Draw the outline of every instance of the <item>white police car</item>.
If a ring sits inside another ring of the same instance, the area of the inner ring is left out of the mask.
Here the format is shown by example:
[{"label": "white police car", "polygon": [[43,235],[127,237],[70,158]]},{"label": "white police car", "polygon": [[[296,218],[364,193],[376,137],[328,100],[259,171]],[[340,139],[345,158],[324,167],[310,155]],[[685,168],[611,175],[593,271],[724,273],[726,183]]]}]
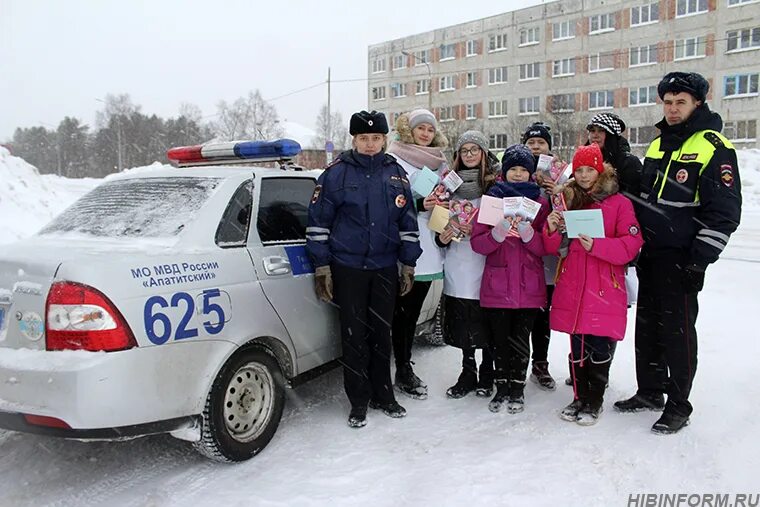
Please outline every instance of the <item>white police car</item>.
[{"label": "white police car", "polygon": [[[222,461],[245,461],[265,447],[276,431],[284,407],[284,389],[334,365],[341,352],[336,310],[315,298],[312,267],[304,250],[307,209],[319,172],[299,170],[288,161],[301,150],[294,140],[239,142],[172,149],[168,156],[184,168],[167,166],[112,177],[76,202],[31,239],[5,247],[0,255],[0,428],[80,439],[119,439],[166,432],[192,442],[205,456]],[[229,164],[230,160],[277,161],[278,168],[263,168]]]}]

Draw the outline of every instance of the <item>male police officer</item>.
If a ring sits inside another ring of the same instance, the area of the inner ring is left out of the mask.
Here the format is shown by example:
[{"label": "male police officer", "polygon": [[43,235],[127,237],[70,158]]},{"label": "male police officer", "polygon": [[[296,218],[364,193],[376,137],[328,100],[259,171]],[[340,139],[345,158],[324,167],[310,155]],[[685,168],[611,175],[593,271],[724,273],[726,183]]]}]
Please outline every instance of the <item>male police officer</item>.
[{"label": "male police officer", "polygon": [[[339,308],[341,327],[345,390],[352,406],[348,422],[349,426],[359,428],[366,424],[367,406],[380,409],[389,417],[403,417],[407,411],[395,401],[390,374],[391,332],[396,292],[404,295],[412,289],[415,261],[421,254],[416,214],[414,210],[411,189],[406,173],[393,157],[383,152],[388,126],[384,113],[361,111],[351,116],[350,133],[353,137],[353,150],[344,152],[321,175],[312,197],[306,233],[308,250],[316,267],[315,279],[317,296],[324,301],[334,300]],[[397,265],[402,264],[400,280]]]},{"label": "male police officer", "polygon": [[741,211],[740,180],[734,148],[720,132],[723,122],[718,114],[710,111],[705,101],[710,84],[698,73],[671,72],[658,84],[658,93],[663,102],[665,118],[656,125],[662,134],[652,142],[645,157],[641,186],[641,199],[634,203],[645,241],[638,264],[639,291],[637,309],[635,342],[638,391],[632,398],[614,403],[617,411],[665,410],[651,429],[656,433],[675,433],[688,424],[692,408],[688,399],[697,366],[697,337],[695,325],[698,308],[697,296],[703,285],[706,267],[716,261],[739,224]]}]

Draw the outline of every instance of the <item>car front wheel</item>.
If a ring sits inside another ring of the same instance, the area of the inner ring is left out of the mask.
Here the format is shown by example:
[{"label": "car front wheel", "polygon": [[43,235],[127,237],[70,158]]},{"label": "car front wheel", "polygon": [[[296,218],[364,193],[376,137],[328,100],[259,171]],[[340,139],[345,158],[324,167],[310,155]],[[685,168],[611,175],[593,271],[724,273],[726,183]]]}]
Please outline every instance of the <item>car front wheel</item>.
[{"label": "car front wheel", "polygon": [[208,395],[201,423],[201,440],[195,443],[196,449],[206,456],[217,461],[237,462],[247,460],[259,453],[269,442],[276,432],[283,410],[285,395],[282,375],[275,359],[265,351],[257,349],[249,349],[239,352],[230,358],[217,376]]}]

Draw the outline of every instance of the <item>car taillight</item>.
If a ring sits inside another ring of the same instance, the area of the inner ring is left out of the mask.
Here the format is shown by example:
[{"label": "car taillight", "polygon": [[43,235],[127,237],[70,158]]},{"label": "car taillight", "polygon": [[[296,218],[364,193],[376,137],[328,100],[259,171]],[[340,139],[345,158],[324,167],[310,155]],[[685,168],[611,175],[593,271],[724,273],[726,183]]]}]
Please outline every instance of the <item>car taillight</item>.
[{"label": "car taillight", "polygon": [[54,283],[49,292],[46,305],[46,350],[57,350],[115,351],[128,349],[137,346],[133,333],[119,311],[107,297],[95,288],[82,284],[65,281]]}]

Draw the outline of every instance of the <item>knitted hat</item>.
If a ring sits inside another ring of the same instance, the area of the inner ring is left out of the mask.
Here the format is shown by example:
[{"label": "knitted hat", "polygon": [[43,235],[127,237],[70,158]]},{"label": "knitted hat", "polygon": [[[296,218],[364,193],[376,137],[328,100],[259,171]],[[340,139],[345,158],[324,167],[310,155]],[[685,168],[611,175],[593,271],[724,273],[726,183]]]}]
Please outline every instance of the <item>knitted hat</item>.
[{"label": "knitted hat", "polygon": [[545,140],[551,151],[552,145],[552,141],[550,132],[551,128],[541,122],[536,122],[526,129],[522,137],[522,143],[525,144],[531,138],[541,138]]},{"label": "knitted hat", "polygon": [[515,144],[508,147],[505,151],[502,158],[502,177],[506,180],[506,172],[511,168],[517,166],[521,166],[528,170],[531,175],[535,172],[535,159],[530,149],[526,146],[522,144]]},{"label": "knitted hat", "polygon": [[580,167],[585,166],[593,168],[600,174],[604,172],[603,159],[602,153],[599,147],[594,143],[588,144],[590,145],[581,146],[577,148],[572,161],[573,171],[574,173]]},{"label": "knitted hat", "polygon": [[362,111],[355,113],[351,117],[349,131],[350,135],[353,136],[360,134],[370,134],[372,133],[387,134],[389,130],[386,118],[384,114],[373,110],[372,112]]},{"label": "knitted hat", "polygon": [[423,123],[427,123],[437,130],[437,123],[434,115],[429,111],[425,109],[417,109],[408,113],[409,123],[411,129],[413,129],[417,126]]},{"label": "knitted hat", "polygon": [[468,130],[461,135],[457,140],[455,146],[455,152],[458,152],[461,147],[465,144],[471,143],[475,144],[481,148],[485,152],[487,152],[489,148],[488,141],[486,137],[482,132],[475,130]]},{"label": "knitted hat", "polygon": [[603,129],[608,133],[619,137],[626,129],[626,125],[620,117],[613,113],[599,113],[594,116],[586,127],[588,131],[593,126],[595,126]]},{"label": "knitted hat", "polygon": [[690,94],[697,100],[704,102],[709,90],[709,83],[703,76],[697,73],[672,72],[665,75],[658,85],[657,89],[660,99],[663,99],[665,94],[669,92],[674,93],[686,92]]}]

